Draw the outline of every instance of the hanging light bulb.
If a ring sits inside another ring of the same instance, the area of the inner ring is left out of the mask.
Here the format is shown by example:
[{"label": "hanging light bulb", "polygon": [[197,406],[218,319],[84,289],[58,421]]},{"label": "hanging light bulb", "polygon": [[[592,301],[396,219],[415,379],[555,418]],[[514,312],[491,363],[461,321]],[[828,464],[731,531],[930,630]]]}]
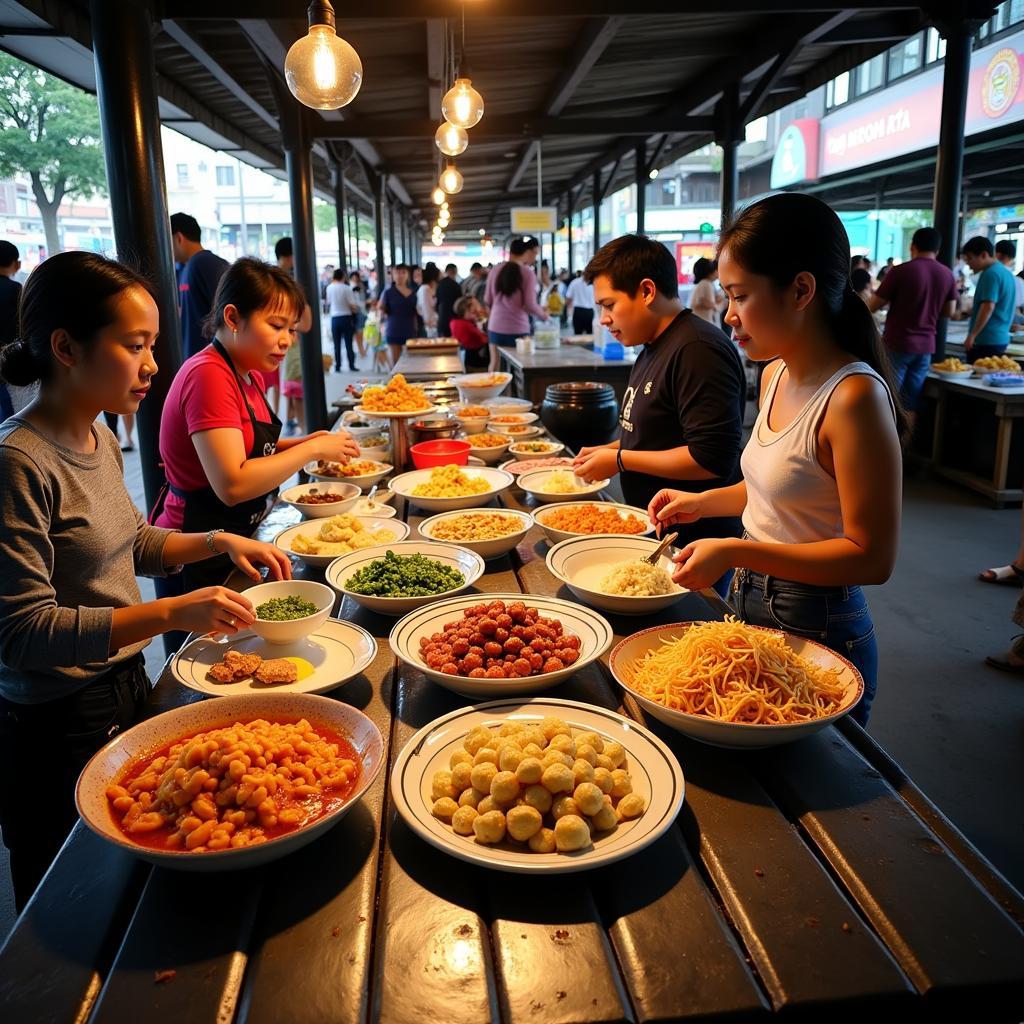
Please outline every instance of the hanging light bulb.
[{"label": "hanging light bulb", "polygon": [[450,214],[446,211],[441,211],[438,217],[437,223],[443,228],[446,228],[450,222]]},{"label": "hanging light bulb", "polygon": [[438,205],[445,203],[445,192],[439,185],[436,186],[431,195],[431,200]]},{"label": "hanging light bulb", "polygon": [[469,143],[469,136],[463,127],[444,121],[435,132],[435,144],[440,152],[448,156],[457,156],[465,151]]},{"label": "hanging light bulb", "polygon": [[295,42],[289,50],[285,59],[285,77],[289,90],[303,104],[313,109],[330,110],[345,106],[355,98],[361,86],[363,71],[359,56],[349,43],[336,35],[334,10],[329,0],[313,0],[307,9],[309,33]]},{"label": "hanging light bulb", "polygon": [[447,166],[441,175],[438,184],[441,189],[449,195],[456,194],[462,190],[464,182],[462,174],[457,169],[453,163],[449,162]]},{"label": "hanging light bulb", "polygon": [[450,205],[447,199],[444,199],[440,204],[440,208],[443,210],[450,210]]},{"label": "hanging light bulb", "polygon": [[471,80],[467,77],[459,77],[442,99],[441,110],[445,119],[453,125],[465,129],[471,128],[480,122],[484,112],[484,102],[479,92],[472,87]]}]

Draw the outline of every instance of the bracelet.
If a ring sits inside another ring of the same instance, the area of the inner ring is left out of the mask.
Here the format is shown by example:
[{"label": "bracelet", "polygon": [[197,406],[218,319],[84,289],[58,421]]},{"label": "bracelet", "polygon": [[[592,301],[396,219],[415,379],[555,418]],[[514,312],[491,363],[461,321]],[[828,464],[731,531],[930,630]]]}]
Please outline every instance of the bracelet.
[{"label": "bracelet", "polygon": [[222,553],[216,547],[214,543],[214,537],[218,534],[223,533],[224,529],[212,529],[207,532],[205,539],[208,547],[213,554],[217,555]]},{"label": "bracelet", "polygon": [[616,450],[616,460],[617,466],[619,473],[623,473],[625,471],[622,459],[622,449],[620,448]]}]

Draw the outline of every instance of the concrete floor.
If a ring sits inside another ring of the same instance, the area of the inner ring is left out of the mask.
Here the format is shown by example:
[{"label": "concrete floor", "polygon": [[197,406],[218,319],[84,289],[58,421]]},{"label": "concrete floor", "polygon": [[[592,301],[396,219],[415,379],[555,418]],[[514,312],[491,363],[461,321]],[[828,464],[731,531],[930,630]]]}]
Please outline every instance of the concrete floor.
[{"label": "concrete floor", "polygon": [[[984,584],[975,579],[980,568],[1006,563],[1016,552],[1021,518],[1019,510],[992,510],[974,493],[928,478],[907,480],[901,548],[896,570],[887,585],[870,589],[869,597],[879,642],[881,665],[878,693],[869,730],[910,776],[1018,888],[1024,889],[1024,801],[1021,796],[1024,761],[1024,678],[1003,674],[982,664],[986,654],[1004,651],[1018,629],[1009,620],[1019,589]],[[0,942],[15,921],[5,851],[0,845]],[[138,455],[126,455],[126,482],[139,508],[144,507]],[[158,640],[147,651],[150,676],[157,679],[163,663],[163,646]],[[328,402],[341,393],[353,375],[332,373],[327,377]],[[144,601],[153,597],[151,582],[139,580]]]}]

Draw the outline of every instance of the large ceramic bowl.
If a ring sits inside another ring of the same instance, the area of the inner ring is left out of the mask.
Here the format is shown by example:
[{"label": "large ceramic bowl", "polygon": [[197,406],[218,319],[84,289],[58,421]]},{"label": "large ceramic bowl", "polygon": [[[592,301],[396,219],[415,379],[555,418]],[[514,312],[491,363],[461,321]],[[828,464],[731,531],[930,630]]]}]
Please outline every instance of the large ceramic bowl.
[{"label": "large ceramic bowl", "polygon": [[[336,478],[328,486],[320,482],[294,486],[280,493],[280,499],[297,510],[307,519],[325,518],[350,511],[360,497],[361,490],[358,486]],[[311,493],[330,493],[339,495],[339,500],[334,502],[318,504],[303,503],[299,498]]]},{"label": "large ceramic bowl", "polygon": [[508,385],[512,379],[512,374],[505,372],[499,372],[491,373],[481,372],[476,373],[456,375],[448,378],[449,383],[455,385],[459,393],[460,403],[466,405],[482,404],[486,400],[496,398]]},{"label": "large ceramic bowl", "polygon": [[[380,614],[400,616],[426,604],[437,603],[470,587],[480,578],[485,568],[483,560],[479,555],[463,547],[432,541],[406,541],[357,551],[340,557],[331,562],[326,571],[327,582],[340,593],[351,598],[361,605]],[[365,566],[384,557],[389,550],[400,556],[420,554],[462,572],[465,581],[462,585],[441,593],[414,597],[386,597],[358,594],[348,589],[346,583],[352,575]]]},{"label": "large ceramic bowl", "polygon": [[[387,422],[380,419],[374,420],[350,410],[344,414],[338,425],[338,429],[345,429],[356,441],[378,434],[387,429]],[[364,426],[352,426],[353,422],[363,422]]]},{"label": "large ceramic bowl", "polygon": [[[317,523],[301,523],[281,531],[274,539],[274,544],[288,555],[299,559],[307,565],[324,568],[339,556],[335,554],[316,554],[299,552],[293,548],[296,537],[301,534],[311,539],[317,537],[323,524]],[[396,520],[392,517],[358,517],[365,529],[374,531],[385,530],[393,535],[393,540],[388,542],[378,542],[374,545],[382,543],[398,543],[408,538],[410,531],[408,524]]]},{"label": "large ceramic bowl", "polygon": [[457,407],[452,414],[461,426],[465,434],[470,435],[483,432],[486,428],[487,423],[490,417],[490,412],[480,416],[469,416],[461,414]]},{"label": "large ceramic bowl", "polygon": [[[667,745],[646,728],[610,710],[578,702],[541,697],[525,700],[501,700],[460,708],[428,724],[411,737],[397,757],[390,777],[393,806],[418,836],[449,855],[485,868],[526,874],[549,875],[601,867],[634,854],[649,845],[670,828],[683,804],[685,783],[680,763]],[[432,815],[432,785],[435,772],[448,769],[453,753],[464,748],[464,740],[475,727],[498,728],[507,722],[540,723],[548,716],[559,718],[575,731],[591,731],[622,744],[634,791],[643,797],[647,808],[639,818],[621,823],[609,833],[600,833],[583,849],[570,853],[537,854],[528,850],[523,844],[506,841],[495,846],[480,844],[472,838],[455,834],[450,824]]]},{"label": "large ceramic bowl", "polygon": [[542,507],[533,512],[533,522],[543,530],[549,542],[553,545],[572,538],[593,536],[593,534],[576,532],[555,528],[549,522],[555,513],[562,510],[570,511],[576,508],[594,507],[599,510],[614,511],[621,518],[632,516],[641,520],[646,528],[639,534],[616,534],[616,536],[643,536],[654,532],[654,526],[650,524],[646,511],[638,507],[613,502],[593,501],[558,503],[556,507]]},{"label": "large ceramic bowl", "polygon": [[[248,868],[279,859],[312,841],[338,823],[371,786],[384,761],[384,745],[380,731],[370,719],[350,705],[336,700],[307,694],[266,694],[196,701],[148,719],[117,736],[93,756],[80,775],[76,789],[76,803],[83,822],[102,839],[149,862],[174,869],[203,872]],[[199,853],[152,848],[136,843],[123,833],[113,818],[105,792],[137,758],[155,754],[173,742],[206,730],[233,725],[236,721],[248,722],[260,718],[272,721],[295,721],[301,718],[344,736],[356,751],[360,762],[360,775],[352,792],[341,806],[296,830],[248,847]]]},{"label": "large ceramic bowl", "polygon": [[[440,540],[444,543],[453,543],[475,552],[485,559],[495,558],[507,553],[516,547],[533,525],[532,518],[529,513],[511,510],[471,509],[438,514],[422,521],[418,528],[421,535],[429,540]],[[510,528],[515,523],[515,529],[509,534],[500,538],[485,540],[448,540],[433,536],[438,525],[458,517],[491,516],[500,515],[508,519]]]},{"label": "large ceramic bowl", "polygon": [[401,495],[414,505],[431,513],[436,513],[482,506],[489,502],[513,483],[513,476],[505,471],[496,468],[471,466],[464,470],[467,476],[483,478],[488,484],[488,490],[478,494],[450,497],[426,497],[412,494],[416,487],[430,481],[432,470],[417,470],[405,473],[393,478],[390,486],[397,494]]},{"label": "large ceramic bowl", "polygon": [[376,468],[371,472],[354,476],[330,476],[318,471],[318,461],[308,462],[304,467],[305,472],[314,480],[321,482],[335,483],[343,481],[358,486],[362,492],[368,491],[373,485],[377,484],[393,471],[394,467],[390,464],[371,459],[365,459],[359,461],[373,462]]},{"label": "large ceramic bowl", "polygon": [[534,408],[534,403],[527,399],[504,397],[490,399],[479,403],[485,406],[491,411],[491,415],[518,414],[531,413]]},{"label": "large ceramic bowl", "polygon": [[499,433],[511,426],[524,426],[534,424],[539,420],[539,416],[532,412],[507,413],[493,414],[490,419],[488,429]]},{"label": "large ceramic bowl", "polygon": [[[510,445],[508,451],[516,461],[528,461],[537,459],[559,457],[564,450],[565,445],[551,439],[538,441],[526,440],[513,441]],[[530,444],[538,444],[544,446],[543,451],[532,451],[527,449]]]},{"label": "large ceramic bowl", "polygon": [[[478,699],[491,699],[505,696],[533,694],[554,686],[601,656],[611,644],[613,633],[610,625],[600,614],[573,602],[556,598],[519,594],[503,594],[465,595],[436,602],[407,615],[394,626],[389,638],[392,649],[399,659],[422,672],[435,682],[462,695]],[[465,609],[497,600],[508,604],[521,601],[531,608],[537,608],[545,618],[557,619],[562,623],[564,632],[580,638],[580,655],[575,663],[558,671],[513,679],[490,679],[446,674],[429,667],[420,656],[419,640],[442,631],[446,624],[462,619]]]},{"label": "large ceramic bowl", "polygon": [[249,628],[261,638],[271,644],[289,644],[304,638],[323,624],[330,614],[335,602],[335,596],[329,587],[315,581],[294,579],[274,581],[251,587],[241,593],[252,603],[255,610],[263,603],[273,599],[296,596],[315,605],[318,609],[315,613],[296,619],[280,621],[256,618]]},{"label": "large ceramic bowl", "polygon": [[[571,469],[541,469],[519,474],[518,483],[521,488],[541,503],[555,503],[580,501],[580,499],[598,495],[610,482],[609,478],[586,483],[572,473]],[[552,476],[556,473],[568,472],[573,475],[578,489],[567,493],[557,492],[547,489]]]},{"label": "large ceramic bowl", "polygon": [[612,651],[609,666],[616,681],[654,718],[689,737],[716,746],[731,748],[762,748],[784,744],[816,733],[851,711],[863,697],[863,678],[852,663],[817,642],[774,630],[762,631],[783,636],[791,649],[798,655],[826,669],[838,668],[847,691],[839,712],[826,717],[796,724],[765,725],[750,723],[733,723],[671,709],[640,694],[633,685],[634,666],[646,653],[679,636],[696,622],[681,622],[640,631],[620,642]]},{"label": "large ceramic bowl", "polygon": [[492,438],[499,436],[503,439],[501,443],[484,446],[476,444],[471,440],[467,442],[471,447],[471,453],[479,458],[487,465],[494,465],[502,461],[506,454],[512,441],[509,437],[488,431],[485,435],[475,435]]},{"label": "large ceramic bowl", "polygon": [[[673,582],[670,593],[654,596],[636,596],[612,595],[599,590],[600,585],[605,576],[619,564],[638,561],[650,555],[660,543],[657,539],[614,535],[593,535],[565,540],[552,547],[547,553],[546,564],[551,573],[568,587],[577,598],[605,612],[628,615],[646,615],[658,612],[674,603],[688,591]],[[667,553],[661,555],[657,564],[670,575],[676,567]]]}]

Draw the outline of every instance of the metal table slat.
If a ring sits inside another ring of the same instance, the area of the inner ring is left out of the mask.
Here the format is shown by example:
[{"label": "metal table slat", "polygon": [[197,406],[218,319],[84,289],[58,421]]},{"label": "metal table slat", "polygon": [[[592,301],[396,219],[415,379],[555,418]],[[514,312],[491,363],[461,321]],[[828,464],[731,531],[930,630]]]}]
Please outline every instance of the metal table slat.
[{"label": "metal table slat", "polygon": [[[232,875],[229,894],[225,892],[225,879],[217,873],[184,875],[167,869],[153,868],[89,1024],[119,1023],[139,1017],[139,1007],[146,1007],[146,1024],[178,1024],[182,1021],[232,1020],[243,980],[253,923],[259,905],[266,868],[244,870]],[[174,971],[173,976],[159,984],[158,971]],[[229,898],[234,912],[226,912],[225,899]]]},{"label": "metal table slat", "polygon": [[859,915],[797,832],[764,791],[742,755],[706,747],[650,724],[673,748],[687,772],[686,803],[679,820],[691,846],[699,841],[700,855],[736,930],[740,934],[776,1010],[908,994],[912,989],[879,939],[861,922]]},{"label": "metal table slat", "polygon": [[[61,1024],[84,1017],[99,993],[102,979],[115,955],[126,927],[151,870],[148,865],[121,851],[115,850],[79,822],[0,950],[0,1005],[6,1020]],[[91,865],[88,872],[81,871],[84,864]]]},{"label": "metal table slat", "polygon": [[[497,1020],[497,991],[484,903],[485,883],[482,870],[455,860],[421,841],[397,816],[387,795],[383,820],[386,833],[375,933],[374,996],[371,1018],[384,1024],[403,1024],[411,1020],[444,1021],[457,1019],[463,1024]],[[419,728],[466,703],[461,697],[430,682],[421,672],[400,664],[396,678],[396,699],[387,776],[399,752]],[[519,588],[511,569],[482,577],[476,588],[496,592]],[[409,508],[407,521],[414,527],[424,517]]]},{"label": "metal table slat", "polygon": [[[437,1021],[459,1020],[461,1024],[481,1024],[497,1019],[497,993],[483,903],[484,881],[478,868],[458,862],[423,842],[397,816],[388,799],[383,820],[386,834],[375,934],[374,1001],[371,1019],[386,1024],[404,1024],[410,1020]],[[396,714],[393,725],[391,763],[417,729],[463,704],[462,698],[429,682],[421,673],[405,668],[398,673]]]},{"label": "metal table slat", "polygon": [[[331,830],[326,836],[287,859],[283,870],[269,871],[257,920],[239,1019],[249,1024],[271,1024],[286,1018],[292,1024],[317,1024],[322,1021],[356,1024],[366,1019],[381,838],[376,823],[381,820],[388,777],[384,767],[376,781],[346,817],[345,827]],[[391,706],[395,659],[387,643],[381,643],[376,657],[365,673],[329,694],[360,708],[381,730],[386,744],[391,736]]]},{"label": "metal table slat", "polygon": [[[798,819],[921,992],[935,995],[937,990],[974,997],[984,987],[987,1001],[994,999],[1000,986],[1015,987],[1016,999],[1021,999],[1020,966],[1024,961],[1024,933],[949,853],[936,837],[892,790],[882,777],[833,729],[763,755],[761,766],[781,793],[791,814]],[[834,766],[826,775],[819,768],[826,760]]]}]

